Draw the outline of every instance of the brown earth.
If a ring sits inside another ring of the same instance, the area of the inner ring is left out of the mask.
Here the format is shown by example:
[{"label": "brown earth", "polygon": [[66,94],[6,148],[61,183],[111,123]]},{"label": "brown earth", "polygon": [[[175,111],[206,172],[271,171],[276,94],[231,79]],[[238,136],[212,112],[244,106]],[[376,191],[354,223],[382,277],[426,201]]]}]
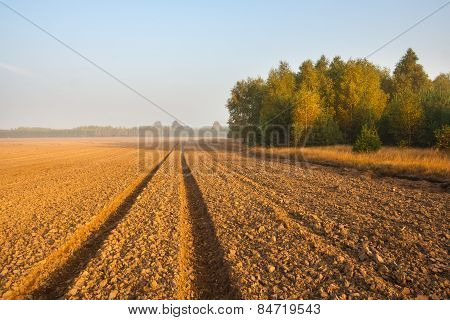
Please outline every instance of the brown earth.
[{"label": "brown earth", "polygon": [[[259,158],[226,148],[230,141],[184,141],[173,148],[154,146],[145,152],[152,157],[146,162],[145,178],[137,169],[138,154],[134,140],[97,140],[20,140],[0,142],[0,182],[0,294],[7,298],[124,299],[448,299],[450,293],[448,265],[449,224],[449,193],[428,183],[380,177],[333,168]],[[69,243],[75,243],[67,258],[46,276],[34,281],[33,273],[58,255],[53,254]],[[96,220],[101,226],[85,229],[91,234],[77,242],[72,239]],[[105,211],[109,203],[120,200],[124,202]],[[119,197],[125,189],[130,190],[124,197]],[[105,219],[96,219],[102,213]]]}]

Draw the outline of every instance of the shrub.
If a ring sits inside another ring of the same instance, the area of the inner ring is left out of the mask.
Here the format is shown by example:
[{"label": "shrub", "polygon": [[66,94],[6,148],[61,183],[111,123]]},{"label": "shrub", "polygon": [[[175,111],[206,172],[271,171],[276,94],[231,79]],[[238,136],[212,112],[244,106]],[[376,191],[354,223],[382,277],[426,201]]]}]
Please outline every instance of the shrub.
[{"label": "shrub", "polygon": [[323,111],[318,117],[313,126],[308,139],[307,145],[333,145],[342,143],[344,139],[343,138],[342,133],[338,125],[337,121],[333,118],[333,114],[328,111]]},{"label": "shrub", "polygon": [[450,146],[450,126],[446,124],[447,125],[443,125],[440,129],[435,130],[436,143],[435,147],[438,149],[447,150],[449,150]]},{"label": "shrub", "polygon": [[405,139],[400,140],[398,143],[398,147],[400,148],[404,148],[402,149],[409,147],[410,147],[409,141]]},{"label": "shrub", "polygon": [[377,132],[375,128],[371,128],[365,125],[364,125],[360,133],[353,146],[353,151],[356,152],[374,152],[380,149],[381,145],[381,142]]}]

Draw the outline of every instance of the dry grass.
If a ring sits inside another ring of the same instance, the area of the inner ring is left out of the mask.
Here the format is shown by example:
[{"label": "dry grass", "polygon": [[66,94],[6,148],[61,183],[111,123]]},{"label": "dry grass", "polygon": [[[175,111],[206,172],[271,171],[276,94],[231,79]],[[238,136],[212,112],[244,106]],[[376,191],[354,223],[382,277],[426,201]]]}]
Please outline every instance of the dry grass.
[{"label": "dry grass", "polygon": [[296,156],[303,160],[318,163],[328,164],[354,168],[365,170],[372,170],[381,174],[403,176],[412,176],[436,180],[450,180],[450,158],[448,153],[432,149],[407,148],[389,147],[383,147],[376,153],[353,153],[351,146],[338,145],[340,146],[313,147],[299,148],[273,148],[269,149],[259,148],[254,149],[259,153],[286,156]]}]

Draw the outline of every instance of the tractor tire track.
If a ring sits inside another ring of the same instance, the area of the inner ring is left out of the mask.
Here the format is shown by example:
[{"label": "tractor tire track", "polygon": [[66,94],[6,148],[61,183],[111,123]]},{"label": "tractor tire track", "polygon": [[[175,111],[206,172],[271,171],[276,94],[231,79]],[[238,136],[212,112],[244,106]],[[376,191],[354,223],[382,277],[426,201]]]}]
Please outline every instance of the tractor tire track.
[{"label": "tractor tire track", "polygon": [[67,241],[44,260],[40,262],[14,287],[3,295],[3,298],[10,299],[55,299],[64,295],[71,282],[84,268],[91,258],[93,258],[109,234],[126,214],[144,188],[172,152],[172,149],[164,157],[151,171],[137,179],[121,193],[106,207],[99,213],[93,217],[91,221],[77,229]]},{"label": "tractor tire track", "polygon": [[[347,294],[351,293],[351,299],[363,296],[379,297],[381,295],[371,291],[369,286],[358,277],[347,276],[340,268],[333,269],[339,262],[332,253],[318,251],[315,243],[310,241],[297,230],[293,228],[287,228],[285,223],[276,217],[271,209],[252,196],[255,194],[228,176],[209,171],[206,164],[207,160],[200,160],[195,167],[195,171],[202,193],[206,195],[207,204],[215,222],[219,227],[219,236],[222,243],[226,246],[227,258],[230,262],[234,281],[239,284],[239,289],[245,299],[287,299],[340,298],[345,289],[337,284],[346,282],[346,286],[351,286],[350,290],[346,290]],[[231,189],[226,186],[234,185]],[[195,152],[192,157],[199,154]]]},{"label": "tractor tire track", "polygon": [[87,265],[83,271],[72,283],[64,298],[73,299],[174,299],[178,296],[176,282],[179,271],[178,261],[179,247],[179,232],[177,226],[179,210],[178,193],[179,186],[176,179],[180,176],[178,151],[174,150],[167,160],[165,161],[124,218],[110,234],[96,255]]},{"label": "tractor tire track", "polygon": [[[103,156],[89,155],[84,159],[64,161],[56,158],[51,166],[51,158],[47,165],[36,169],[30,169],[27,163],[19,168],[10,170],[5,167],[5,171],[9,172],[17,181],[22,181],[19,185],[0,189],[0,257],[0,297],[6,292],[15,286],[34,266],[60,247],[75,231],[78,227],[87,223],[139,176],[137,169],[137,152],[131,149],[126,150],[108,149],[103,148]],[[158,162],[162,157],[163,152],[152,150]],[[6,180],[4,175],[0,179],[0,184]],[[83,144],[78,151],[83,154]],[[51,147],[39,152],[45,153]],[[75,149],[67,152],[76,153]],[[156,161],[148,164],[154,165]]]},{"label": "tractor tire track", "polygon": [[[196,180],[192,173],[190,168],[185,159],[184,151],[182,149],[181,154],[181,164],[183,180],[180,186],[180,195],[185,199],[182,204],[181,223],[182,252],[180,258],[181,267],[183,276],[180,277],[179,290],[179,299],[238,299],[240,295],[231,282],[230,275],[230,269],[224,258],[224,251],[217,237],[214,223],[211,218]],[[187,249],[192,243],[192,250]]]}]

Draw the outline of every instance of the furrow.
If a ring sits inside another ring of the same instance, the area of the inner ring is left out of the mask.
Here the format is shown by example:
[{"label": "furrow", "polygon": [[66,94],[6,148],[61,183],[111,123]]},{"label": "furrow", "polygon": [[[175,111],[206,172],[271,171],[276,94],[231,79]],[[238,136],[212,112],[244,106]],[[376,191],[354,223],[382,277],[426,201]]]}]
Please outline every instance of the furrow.
[{"label": "furrow", "polygon": [[[215,226],[206,206],[201,192],[182,151],[181,156],[181,163],[183,178],[180,188],[181,190],[180,195],[184,197],[181,216],[182,221],[180,225],[182,232],[181,238],[183,243],[180,257],[180,261],[183,270],[180,278],[179,291],[179,298],[184,299],[235,299],[239,297],[239,294],[231,283],[229,267],[224,258],[224,251],[217,237]],[[187,248],[192,243],[192,250]]]},{"label": "furrow", "polygon": [[56,298],[64,294],[71,279],[84,268],[87,263],[95,254],[105,239],[127,212],[140,193],[172,151],[170,151],[165,156],[151,171],[139,177],[122,192],[107,206],[95,216],[86,224],[78,228],[66,242],[46,258],[34,266],[26,276],[16,285],[10,290],[3,295],[4,299],[45,298]]}]

